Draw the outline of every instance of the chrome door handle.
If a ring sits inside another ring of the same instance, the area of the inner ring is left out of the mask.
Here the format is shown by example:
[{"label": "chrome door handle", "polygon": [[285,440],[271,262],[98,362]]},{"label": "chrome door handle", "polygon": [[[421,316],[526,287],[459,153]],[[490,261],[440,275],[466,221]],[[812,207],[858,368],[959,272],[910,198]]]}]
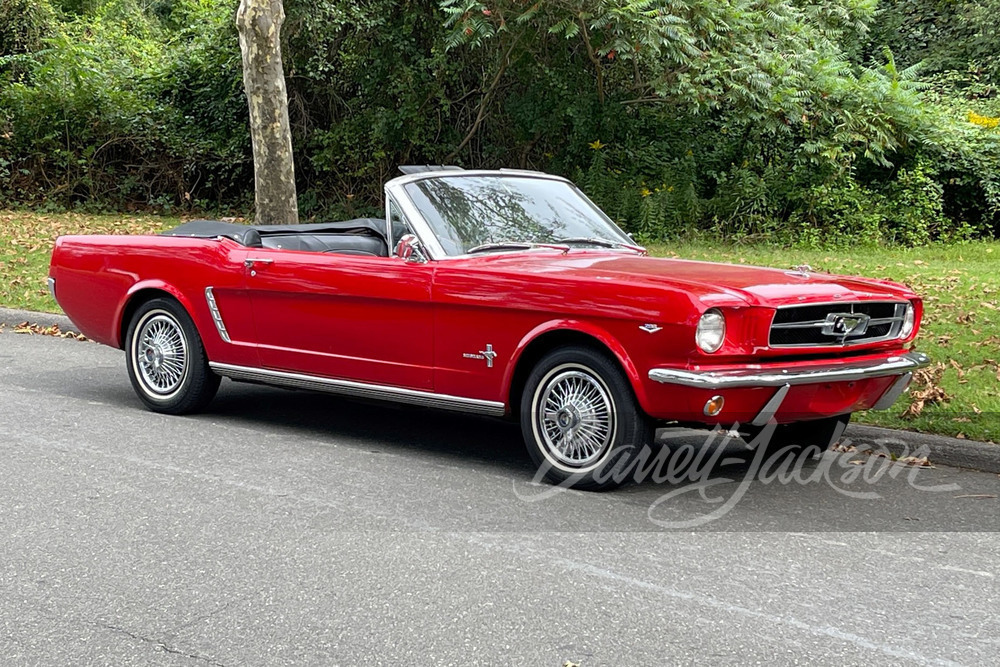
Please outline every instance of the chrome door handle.
[{"label": "chrome door handle", "polygon": [[244,265],[248,268],[252,268],[256,264],[271,264],[275,261],[270,258],[246,258],[244,261]]}]

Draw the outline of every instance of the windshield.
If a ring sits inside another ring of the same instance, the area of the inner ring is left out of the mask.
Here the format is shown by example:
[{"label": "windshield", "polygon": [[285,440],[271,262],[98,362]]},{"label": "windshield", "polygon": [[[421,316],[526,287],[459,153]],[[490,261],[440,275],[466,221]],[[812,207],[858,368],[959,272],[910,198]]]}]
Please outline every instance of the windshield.
[{"label": "windshield", "polygon": [[421,214],[430,226],[447,254],[453,256],[480,250],[498,251],[523,249],[534,244],[572,243],[585,245],[628,246],[633,242],[573,186],[563,181],[517,176],[466,176],[454,175],[420,180],[406,185],[405,190]]}]

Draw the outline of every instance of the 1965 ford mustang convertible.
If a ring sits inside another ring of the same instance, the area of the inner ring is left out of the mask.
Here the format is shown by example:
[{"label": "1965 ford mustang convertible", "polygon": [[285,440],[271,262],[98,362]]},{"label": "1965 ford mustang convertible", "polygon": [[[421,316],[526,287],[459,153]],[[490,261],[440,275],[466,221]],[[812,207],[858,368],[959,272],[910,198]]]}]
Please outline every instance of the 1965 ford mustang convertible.
[{"label": "1965 ford mustang convertible", "polygon": [[179,415],[206,408],[223,378],[519,419],[530,454],[551,481],[598,489],[621,480],[608,472],[632,462],[659,424],[722,426],[748,433],[775,423],[772,441],[824,446],[840,436],[853,411],[889,408],[928,358],[911,349],[922,315],[922,301],[906,287],[885,281],[714,263],[652,258],[566,179],[541,173],[412,166],[386,185],[386,217],[294,226],[249,226],[212,221],[191,221],[159,236],[66,236],[56,242],[48,281],[57,301],[85,336],[125,350],[129,378],[139,398],[152,410]]}]

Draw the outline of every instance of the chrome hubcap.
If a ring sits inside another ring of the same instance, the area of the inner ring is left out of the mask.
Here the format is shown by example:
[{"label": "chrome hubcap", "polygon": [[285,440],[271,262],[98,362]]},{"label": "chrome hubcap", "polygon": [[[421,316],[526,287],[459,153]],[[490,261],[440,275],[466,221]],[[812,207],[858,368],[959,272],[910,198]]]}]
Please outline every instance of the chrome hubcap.
[{"label": "chrome hubcap", "polygon": [[536,408],[537,432],[552,458],[563,465],[574,468],[582,468],[600,459],[614,439],[614,407],[607,390],[597,378],[581,369],[574,367],[566,370],[557,370],[542,384],[537,395]]},{"label": "chrome hubcap", "polygon": [[179,324],[171,317],[166,314],[156,314],[143,322],[137,334],[136,365],[143,384],[152,392],[158,395],[168,395],[177,391],[184,380],[188,356],[187,341]]}]

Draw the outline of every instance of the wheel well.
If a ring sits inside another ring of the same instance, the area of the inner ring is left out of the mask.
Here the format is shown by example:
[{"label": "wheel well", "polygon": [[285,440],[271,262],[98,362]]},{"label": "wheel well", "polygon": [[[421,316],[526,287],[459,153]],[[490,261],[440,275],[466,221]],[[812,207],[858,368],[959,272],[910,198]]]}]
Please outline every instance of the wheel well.
[{"label": "wheel well", "polygon": [[511,413],[516,416],[519,410],[523,393],[527,380],[537,363],[547,354],[556,349],[569,346],[576,346],[587,347],[606,355],[621,369],[621,363],[606,345],[596,338],[583,332],[572,330],[555,330],[540,335],[527,346],[519,358],[512,378],[509,392]]},{"label": "wheel well", "polygon": [[126,337],[130,323],[136,311],[144,304],[156,298],[167,298],[176,301],[174,297],[166,291],[154,288],[147,288],[138,291],[131,296],[124,309],[119,327],[119,336],[120,348],[124,349],[126,345]]}]

